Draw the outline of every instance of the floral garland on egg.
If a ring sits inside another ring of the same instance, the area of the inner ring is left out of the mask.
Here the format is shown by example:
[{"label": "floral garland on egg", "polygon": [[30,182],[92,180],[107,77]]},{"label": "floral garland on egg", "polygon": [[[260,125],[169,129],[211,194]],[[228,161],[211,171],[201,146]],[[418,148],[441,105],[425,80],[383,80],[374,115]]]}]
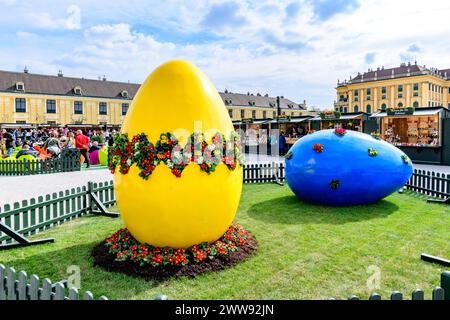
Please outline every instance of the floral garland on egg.
[{"label": "floral garland on egg", "polygon": [[127,174],[134,163],[140,169],[139,176],[144,179],[148,179],[157,166],[162,163],[166,165],[176,177],[181,177],[182,171],[191,163],[199,164],[200,170],[209,174],[215,171],[216,167],[221,163],[225,164],[229,170],[234,170],[239,165],[243,165],[244,161],[240,140],[240,136],[236,132],[232,132],[228,141],[227,141],[222,133],[218,132],[211,138],[211,143],[207,144],[204,134],[199,132],[195,132],[191,134],[184,148],[179,143],[178,139],[169,132],[160,134],[160,139],[154,145],[149,141],[146,134],[142,133],[134,136],[130,141],[127,134],[118,133],[114,138],[114,145],[110,148],[109,168],[113,174],[119,166],[119,172],[123,174]]}]

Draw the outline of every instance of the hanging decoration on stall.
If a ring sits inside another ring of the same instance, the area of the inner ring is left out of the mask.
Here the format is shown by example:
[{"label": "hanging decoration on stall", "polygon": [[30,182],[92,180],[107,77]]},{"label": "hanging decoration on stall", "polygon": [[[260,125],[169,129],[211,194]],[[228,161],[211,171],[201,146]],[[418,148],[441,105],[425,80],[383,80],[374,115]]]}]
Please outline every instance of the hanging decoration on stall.
[{"label": "hanging decoration on stall", "polygon": [[319,115],[321,119],[326,120],[335,119],[339,119],[341,117],[341,113],[338,111],[323,111],[322,113],[321,111]]},{"label": "hanging decoration on stall", "polygon": [[245,124],[246,123],[253,123],[253,120],[255,119],[251,118],[244,118],[240,120],[242,121],[241,122]]},{"label": "hanging decoration on stall", "polygon": [[395,107],[393,108],[387,108],[386,111],[387,115],[393,116],[408,115],[412,115],[414,112],[414,107]]}]

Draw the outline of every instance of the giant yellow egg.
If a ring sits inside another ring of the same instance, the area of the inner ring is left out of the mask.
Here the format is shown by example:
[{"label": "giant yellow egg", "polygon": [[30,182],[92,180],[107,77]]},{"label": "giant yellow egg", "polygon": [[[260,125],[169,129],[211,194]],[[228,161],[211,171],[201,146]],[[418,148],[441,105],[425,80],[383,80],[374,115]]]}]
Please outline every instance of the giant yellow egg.
[{"label": "giant yellow egg", "polygon": [[[121,216],[130,232],[138,241],[160,247],[186,248],[198,243],[215,241],[225,232],[232,222],[236,213],[242,189],[243,173],[242,166],[238,165],[231,171],[224,163],[218,164],[214,172],[209,174],[201,170],[197,163],[189,163],[184,169],[180,177],[175,176],[164,163],[160,163],[147,180],[139,177],[139,169],[134,164],[125,175],[117,170],[114,174],[114,181],[117,203]],[[130,140],[134,136],[144,133],[154,145],[159,139],[162,133],[171,132],[178,138],[181,144],[188,139],[188,135],[194,132],[204,132],[205,141],[210,141],[216,132],[222,133],[227,139],[233,130],[233,126],[222,100],[217,91],[206,75],[194,65],[184,60],[173,60],[163,64],[153,71],[139,89],[124,120],[121,133],[127,133]]]}]

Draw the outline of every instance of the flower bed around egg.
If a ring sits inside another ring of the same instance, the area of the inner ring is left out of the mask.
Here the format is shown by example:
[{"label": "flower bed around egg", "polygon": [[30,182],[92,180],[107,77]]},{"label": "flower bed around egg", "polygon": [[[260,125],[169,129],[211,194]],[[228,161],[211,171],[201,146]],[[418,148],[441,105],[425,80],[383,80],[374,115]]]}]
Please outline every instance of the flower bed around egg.
[{"label": "flower bed around egg", "polygon": [[167,278],[175,276],[195,276],[203,273],[222,270],[227,267],[232,266],[245,259],[257,248],[257,242],[253,235],[238,224],[232,224],[221,238],[212,243],[205,242],[186,249],[176,249],[168,247],[160,248],[138,242],[126,228],[119,230],[95,247],[92,252],[95,265],[102,267],[109,271],[114,271],[147,278]]}]

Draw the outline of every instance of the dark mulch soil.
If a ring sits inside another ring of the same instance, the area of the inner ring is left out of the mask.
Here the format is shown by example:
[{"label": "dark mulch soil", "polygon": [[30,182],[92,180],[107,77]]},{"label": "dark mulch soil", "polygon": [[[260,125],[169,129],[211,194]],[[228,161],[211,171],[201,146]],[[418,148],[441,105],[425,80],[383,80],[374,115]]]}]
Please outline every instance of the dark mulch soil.
[{"label": "dark mulch soil", "polygon": [[192,277],[203,273],[219,271],[232,266],[246,259],[257,249],[258,245],[257,241],[251,233],[248,234],[246,243],[235,252],[231,252],[224,256],[218,256],[213,260],[207,260],[205,262],[182,266],[172,266],[158,267],[146,266],[142,267],[130,261],[115,261],[115,256],[109,253],[104,241],[92,249],[91,255],[94,259],[94,265],[105,269],[112,272],[118,272],[133,276],[141,277],[147,279],[165,279],[175,277],[187,276]]}]

